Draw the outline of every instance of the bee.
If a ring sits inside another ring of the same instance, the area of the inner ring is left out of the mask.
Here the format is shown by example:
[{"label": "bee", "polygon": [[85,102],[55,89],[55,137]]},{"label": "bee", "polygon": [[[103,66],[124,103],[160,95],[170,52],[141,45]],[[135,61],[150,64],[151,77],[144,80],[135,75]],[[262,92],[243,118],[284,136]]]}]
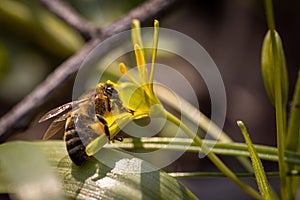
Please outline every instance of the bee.
[{"label": "bee", "polygon": [[92,90],[85,93],[77,100],[72,102],[67,103],[51,110],[42,117],[39,121],[40,123],[52,118],[56,119],[51,123],[44,136],[43,139],[49,139],[64,129],[64,138],[69,156],[73,163],[79,166],[83,164],[87,160],[88,156],[85,151],[87,145],[102,134],[106,135],[109,142],[115,140],[122,141],[122,137],[117,136],[111,137],[108,124],[105,118],[116,113],[128,112],[133,114],[133,111],[124,107],[119,97],[118,92],[111,82],[104,83],[99,83],[94,91]]}]

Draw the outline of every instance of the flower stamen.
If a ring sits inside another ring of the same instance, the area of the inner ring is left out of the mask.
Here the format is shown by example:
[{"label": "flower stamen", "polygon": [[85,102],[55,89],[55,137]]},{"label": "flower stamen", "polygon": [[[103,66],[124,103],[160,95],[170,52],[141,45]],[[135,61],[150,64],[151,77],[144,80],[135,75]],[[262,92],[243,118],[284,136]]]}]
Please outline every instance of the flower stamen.
[{"label": "flower stamen", "polygon": [[121,73],[127,76],[132,82],[138,86],[140,86],[140,85],[136,79],[129,73],[127,73],[128,71],[126,66],[125,63],[121,62],[119,65]]}]

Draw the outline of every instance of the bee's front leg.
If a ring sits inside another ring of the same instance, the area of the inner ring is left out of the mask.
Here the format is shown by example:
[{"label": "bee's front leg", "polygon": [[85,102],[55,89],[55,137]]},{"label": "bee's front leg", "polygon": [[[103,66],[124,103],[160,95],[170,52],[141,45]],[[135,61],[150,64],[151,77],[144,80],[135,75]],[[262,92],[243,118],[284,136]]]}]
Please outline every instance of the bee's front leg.
[{"label": "bee's front leg", "polygon": [[108,127],[107,122],[101,115],[97,114],[96,115],[96,116],[100,123],[101,122],[102,123],[104,127],[104,131],[106,135],[108,137],[109,143],[111,139],[110,136],[110,132]]},{"label": "bee's front leg", "polygon": [[128,108],[128,112],[132,115],[134,115],[134,112],[136,111],[129,109]]},{"label": "bee's front leg", "polygon": [[123,141],[123,137],[122,136],[118,136],[116,137],[115,135],[114,140],[120,141],[118,142],[122,142]]}]

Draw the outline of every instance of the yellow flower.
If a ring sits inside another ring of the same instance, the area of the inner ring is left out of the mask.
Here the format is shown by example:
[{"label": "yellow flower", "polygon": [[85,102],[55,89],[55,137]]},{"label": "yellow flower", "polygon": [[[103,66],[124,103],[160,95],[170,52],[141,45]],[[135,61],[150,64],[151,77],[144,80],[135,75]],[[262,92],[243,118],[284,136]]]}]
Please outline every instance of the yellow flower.
[{"label": "yellow flower", "polygon": [[128,71],[126,66],[124,63],[120,63],[120,71],[129,78],[133,82],[123,82],[118,84],[118,88],[120,93],[120,97],[125,106],[130,109],[134,111],[133,119],[142,118],[140,117],[149,116],[150,111],[154,105],[161,105],[161,104],[155,93],[153,89],[153,77],[154,73],[157,50],[158,40],[158,29],[159,23],[156,19],[154,22],[154,33],[152,51],[151,67],[150,76],[148,73],[144,50],[141,38],[139,20],[133,20],[132,34],[132,38],[138,71],[140,80],[136,80]]},{"label": "yellow flower", "polygon": [[[120,129],[133,120],[151,116],[160,116],[164,115],[164,109],[162,106],[153,89],[153,78],[155,67],[156,56],[157,52],[159,23],[156,19],[154,22],[154,33],[152,50],[151,65],[151,70],[149,76],[146,62],[145,55],[141,38],[140,28],[140,24],[138,20],[133,20],[131,33],[134,50],[135,54],[139,77],[140,80],[136,80],[128,71],[128,69],[123,62],[119,64],[120,71],[132,81],[130,82],[121,82],[117,84],[108,81],[116,87],[119,92],[119,96],[124,106],[125,107],[133,111],[133,114],[126,112],[110,116],[107,120],[111,124],[109,128],[110,132],[110,137],[113,138],[119,133]],[[87,146],[86,152],[89,156],[92,155],[98,151],[106,144],[107,140],[104,135],[101,135]]]}]

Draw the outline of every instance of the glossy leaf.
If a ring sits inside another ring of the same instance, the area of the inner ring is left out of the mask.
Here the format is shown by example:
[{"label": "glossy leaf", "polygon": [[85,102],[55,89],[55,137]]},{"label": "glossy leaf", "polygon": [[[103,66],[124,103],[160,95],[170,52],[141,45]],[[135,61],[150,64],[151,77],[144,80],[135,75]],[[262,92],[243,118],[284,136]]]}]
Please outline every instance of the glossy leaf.
[{"label": "glossy leaf", "polygon": [[1,178],[0,185],[1,193],[15,193],[18,199],[27,200],[27,199],[34,200],[38,200],[42,199],[49,200],[64,199],[63,193],[61,189],[61,185],[58,178],[52,171],[46,159],[42,153],[32,143],[24,142],[11,142],[0,145],[0,154]]},{"label": "glossy leaf", "polygon": [[[42,152],[49,161],[53,169],[60,177],[63,187],[66,196],[71,199],[153,199],[197,199],[197,197],[175,179],[171,177],[166,173],[160,170],[148,163],[144,161],[119,151],[104,148],[95,155],[102,163],[92,157],[81,167],[75,166],[69,158],[65,149],[65,143],[62,141],[45,141],[41,142],[19,142],[20,145],[26,144],[35,148]],[[16,142],[12,142],[7,144],[12,146]],[[26,171],[22,171],[19,173],[26,173]],[[146,173],[140,173],[145,171],[149,171]],[[0,149],[4,147],[1,144]],[[31,161],[29,158],[27,162]]]}]

